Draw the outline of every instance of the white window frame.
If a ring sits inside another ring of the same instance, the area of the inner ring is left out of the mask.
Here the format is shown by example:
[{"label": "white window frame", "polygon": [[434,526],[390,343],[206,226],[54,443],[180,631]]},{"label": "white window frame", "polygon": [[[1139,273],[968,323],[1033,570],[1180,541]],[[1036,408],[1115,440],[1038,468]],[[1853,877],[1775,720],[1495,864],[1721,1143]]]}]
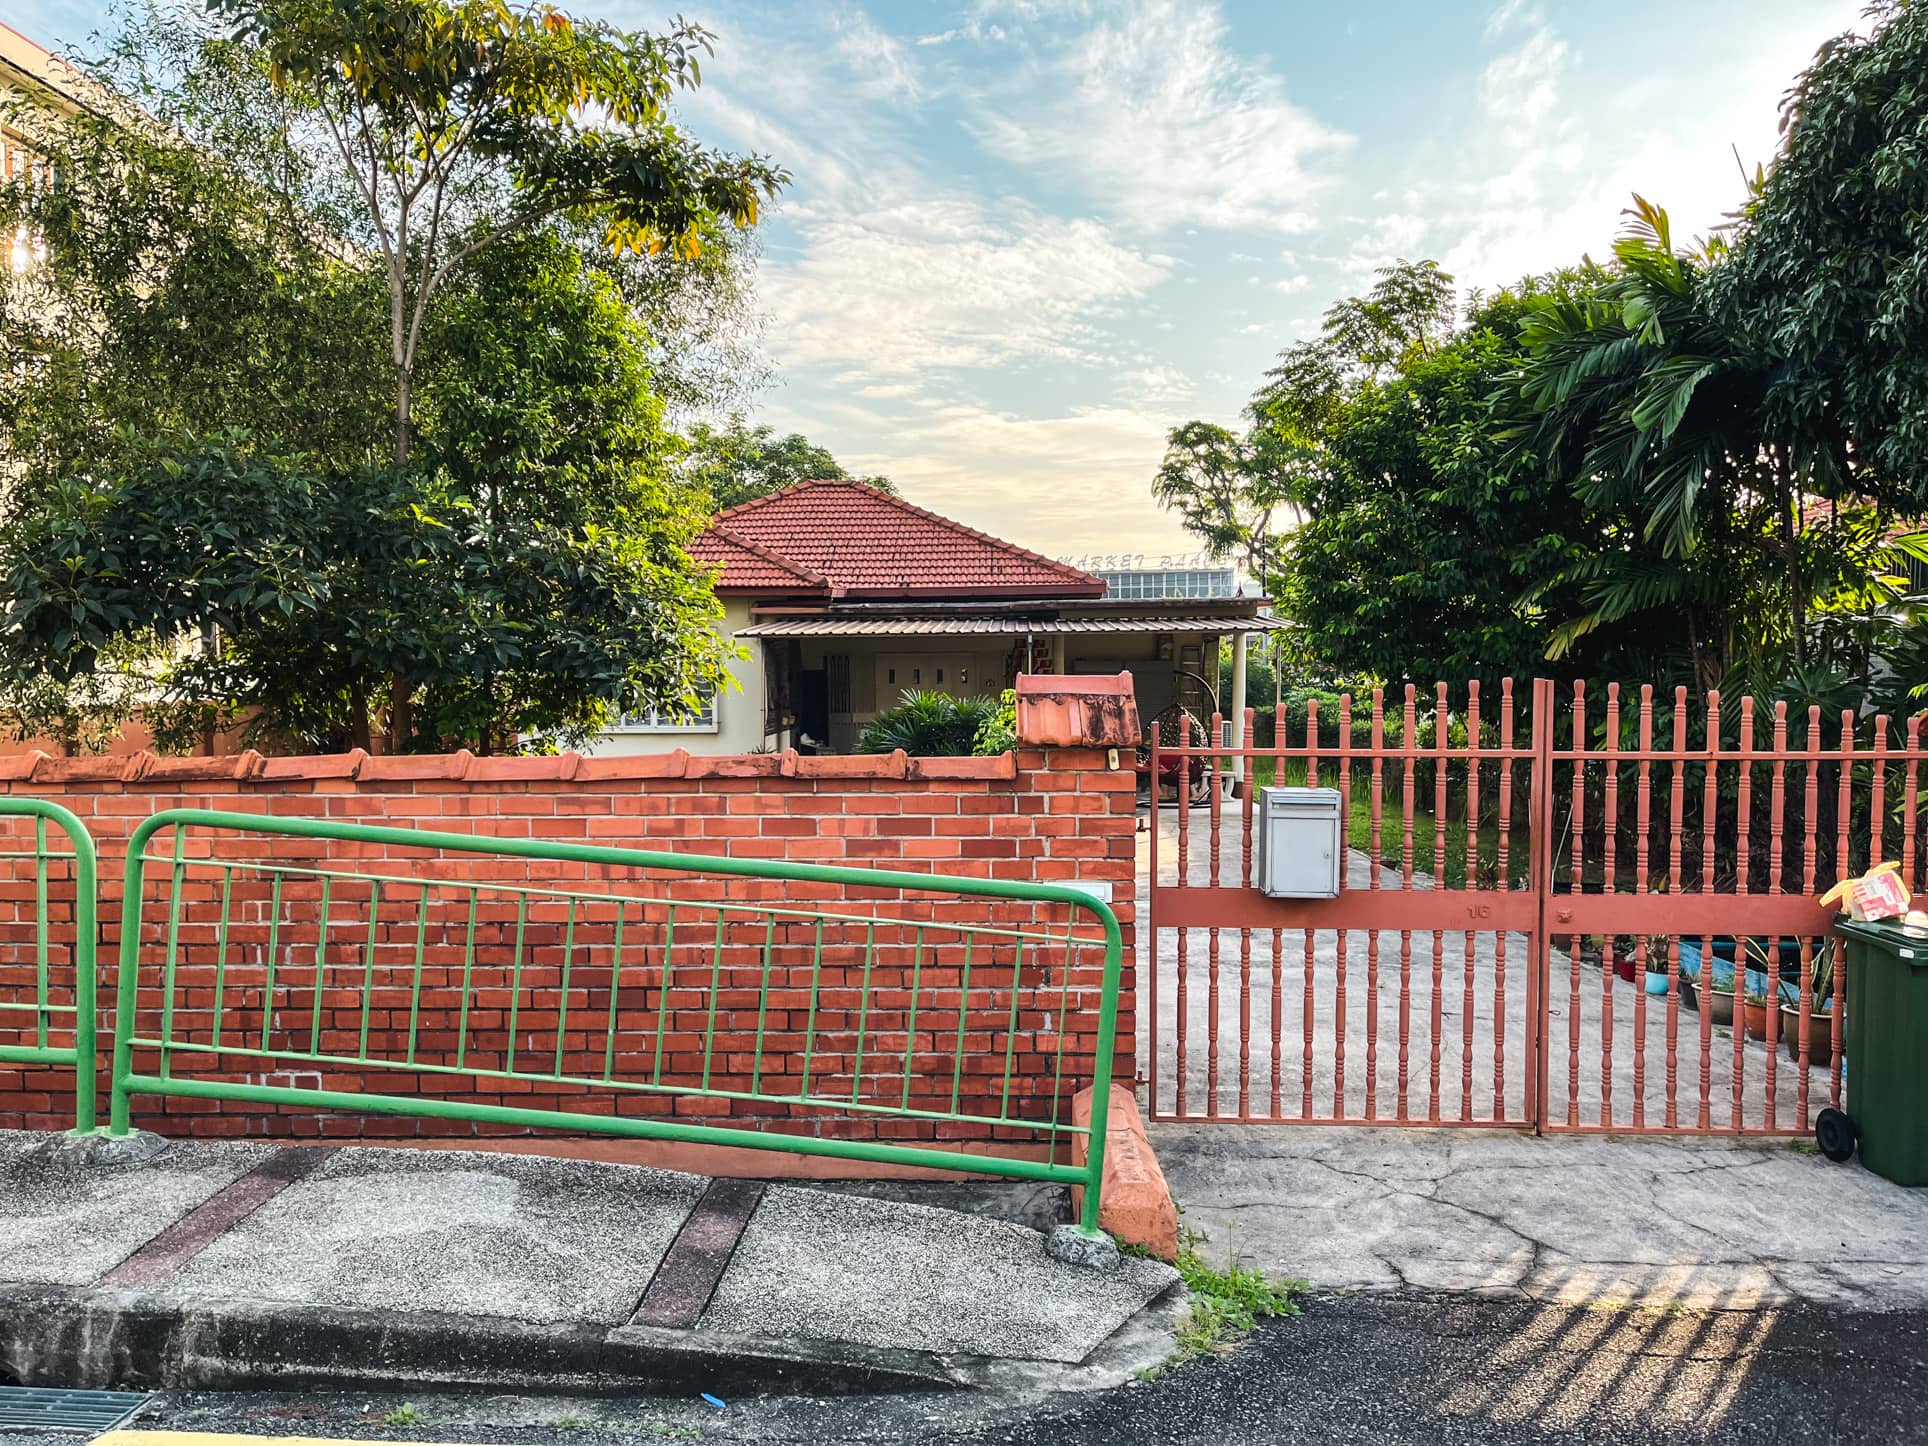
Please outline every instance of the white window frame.
[{"label": "white window frame", "polygon": [[678,734],[716,734],[720,732],[720,690],[713,687],[705,691],[708,703],[707,717],[700,716],[688,721],[665,721],[662,709],[653,708],[643,712],[620,714],[610,732],[628,735]]}]

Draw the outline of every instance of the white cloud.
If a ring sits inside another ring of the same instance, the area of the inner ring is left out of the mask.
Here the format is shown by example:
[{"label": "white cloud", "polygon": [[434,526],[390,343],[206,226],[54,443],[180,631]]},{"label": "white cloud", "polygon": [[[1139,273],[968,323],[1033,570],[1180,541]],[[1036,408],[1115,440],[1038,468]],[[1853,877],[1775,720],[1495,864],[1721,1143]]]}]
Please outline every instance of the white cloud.
[{"label": "white cloud", "polygon": [[1311,277],[1304,273],[1298,273],[1278,280],[1273,283],[1274,289],[1282,293],[1291,294],[1303,291],[1311,286]]},{"label": "white cloud", "polygon": [[1166,405],[1184,402],[1192,396],[1195,389],[1192,381],[1186,374],[1171,366],[1160,364],[1150,364],[1121,373],[1118,378],[1120,393],[1142,405]]},{"label": "white cloud", "polygon": [[1085,406],[1054,414],[1028,417],[972,403],[960,403],[898,428],[892,435],[889,455],[840,457],[853,471],[882,470],[924,506],[1053,556],[1089,550],[1196,550],[1177,524],[1146,501],[1148,484],[1162,457],[1170,418],[1133,405]]},{"label": "white cloud", "polygon": [[987,95],[971,127],[987,147],[1005,159],[1058,171],[1090,188],[1092,198],[1141,228],[1159,231],[1191,223],[1216,228],[1300,232],[1313,226],[1316,203],[1334,179],[1320,165],[1350,145],[1350,139],[1291,102],[1279,78],[1228,47],[1225,23],[1215,6],[1179,0],[1129,0],[1049,54],[1040,74],[1021,76],[1022,94],[1055,98],[1039,109],[1015,103],[1004,91]]},{"label": "white cloud", "polygon": [[851,73],[855,84],[861,93],[874,97],[892,99],[915,99],[921,88],[917,67],[904,46],[896,39],[876,26],[863,12],[859,11],[839,17],[836,23],[836,52]]},{"label": "white cloud", "polygon": [[1539,20],[1538,12],[1531,6],[1530,0],[1502,0],[1488,15],[1485,28],[1489,37],[1500,35],[1520,24]]},{"label": "white cloud", "polygon": [[1432,227],[1425,217],[1404,212],[1393,212],[1379,215],[1349,246],[1343,261],[1343,269],[1348,278],[1362,278],[1398,259],[1419,259],[1424,252],[1424,243]]},{"label": "white cloud", "polygon": [[[1567,57],[1567,48],[1545,25],[1535,25],[1524,44],[1491,60],[1482,73],[1479,84],[1479,99],[1483,113],[1497,125],[1535,130],[1551,115],[1557,96],[1559,79]],[[1519,137],[1519,144],[1531,144],[1531,134]]]},{"label": "white cloud", "polygon": [[805,245],[797,261],[766,267],[761,290],[773,313],[772,345],[781,361],[798,366],[822,363],[859,367],[872,376],[909,376],[934,367],[988,368],[1032,357],[1092,361],[1098,324],[1114,307],[1151,289],[1168,275],[1170,259],[1121,245],[1099,223],[1044,215],[1012,201],[993,211],[967,196],[903,196],[864,211],[826,209],[797,217]]},{"label": "white cloud", "polygon": [[[1462,285],[1495,286],[1592,255],[1604,259],[1635,191],[1668,208],[1679,242],[1718,226],[1744,197],[1735,149],[1748,169],[1771,158],[1777,143],[1778,99],[1822,40],[1856,24],[1863,0],[1819,0],[1782,33],[1757,35],[1745,61],[1707,67],[1691,109],[1619,91],[1617,112],[1583,133],[1561,114],[1570,106],[1559,91],[1566,53],[1536,13],[1521,5],[1506,6],[1508,23],[1530,33],[1511,58],[1536,52],[1546,63],[1537,68],[1500,57],[1482,75],[1478,99],[1494,123],[1483,152],[1489,165],[1451,187],[1436,186],[1427,205],[1435,220],[1432,236],[1449,238],[1439,259]],[[1540,80],[1554,89],[1542,96]]]}]

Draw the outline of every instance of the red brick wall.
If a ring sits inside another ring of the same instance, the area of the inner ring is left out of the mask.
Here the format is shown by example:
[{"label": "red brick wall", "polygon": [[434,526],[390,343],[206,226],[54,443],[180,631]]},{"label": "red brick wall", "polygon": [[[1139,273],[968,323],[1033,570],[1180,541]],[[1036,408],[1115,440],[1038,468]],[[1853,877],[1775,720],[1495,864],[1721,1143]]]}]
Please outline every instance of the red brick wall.
[{"label": "red brick wall", "polygon": [[[712,1090],[798,1092],[808,1043],[813,1095],[828,1089],[886,1106],[915,1108],[1002,1113],[1005,1058],[1014,1060],[1010,1115],[1044,1118],[1091,1078],[1102,949],[1078,948],[1067,977],[1062,946],[1027,945],[1011,1030],[1013,944],[977,935],[968,997],[959,924],[1064,932],[1068,908],[517,860],[194,832],[187,856],[232,861],[221,1018],[225,1047],[292,1049],[351,1055],[359,1048],[367,977],[369,1053],[405,1060],[413,1017],[417,1064],[452,1063],[459,1042],[469,1069],[504,1067],[514,1019],[519,1072],[553,1067],[560,1037],[563,1074],[602,1078],[615,983],[616,1078],[652,1079],[660,1029],[664,1084],[693,1085],[701,1078],[717,900],[737,902],[717,963]],[[0,790],[62,802],[86,820],[101,850],[102,1061],[108,1052],[127,836],[140,820],[161,808],[192,807],[712,855],[915,870],[1019,880],[1107,883],[1127,937],[1116,1051],[1117,1078],[1132,1079],[1134,775],[1098,749],[1053,745],[992,759],[733,757],[478,759],[470,756],[231,758],[0,759]],[[330,1065],[283,1066],[268,1060],[175,1052],[174,1073],[576,1110],[664,1115],[912,1141],[1037,1133],[760,1102]],[[201,1100],[136,1097],[137,1122],[165,1133],[394,1137],[506,1133],[505,1127]],[[203,862],[186,867],[175,947],[174,1038],[212,1044],[223,873]],[[15,859],[0,865],[0,1002],[30,998],[34,972],[32,867]],[[0,1066],[0,1127],[63,1127],[71,1122],[71,1079],[61,1071]],[[170,864],[148,865],[139,1014],[144,1034],[157,1030],[168,949]],[[320,879],[286,873],[277,907],[260,861],[394,875],[432,885],[388,884],[370,936],[367,884],[331,881],[326,969],[316,998]],[[613,974],[615,903],[577,903],[573,950],[567,899],[534,895],[522,906],[523,978],[512,988],[515,898],[487,887],[530,884],[660,902],[625,906],[625,973]],[[827,925],[813,1016],[810,985],[814,919],[756,912],[760,903],[853,916]],[[470,883],[481,883],[465,1028],[461,1004]],[[52,972],[66,998],[71,924],[53,940]],[[58,867],[50,894],[56,919],[71,921],[71,887]],[[0,1041],[25,1039],[31,1017],[0,1013]],[[662,1007],[662,944],[675,938],[667,1012]],[[31,833],[7,819],[5,846],[18,849]],[[870,1056],[857,1083],[856,1015]],[[684,919],[670,936],[663,901],[680,902]],[[417,997],[413,961],[419,936],[424,963]],[[868,935],[870,989],[861,984]]]}]

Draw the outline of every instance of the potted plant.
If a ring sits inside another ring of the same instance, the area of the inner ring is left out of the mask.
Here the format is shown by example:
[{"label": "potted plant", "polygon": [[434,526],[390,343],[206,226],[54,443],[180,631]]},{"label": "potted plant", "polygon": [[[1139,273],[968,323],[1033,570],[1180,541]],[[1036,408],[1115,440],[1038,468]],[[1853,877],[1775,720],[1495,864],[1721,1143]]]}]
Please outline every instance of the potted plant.
[{"label": "potted plant", "polygon": [[1709,1010],[1712,1025],[1731,1028],[1734,1023],[1735,987],[1734,975],[1726,975],[1724,986],[1718,977],[1708,985]]},{"label": "potted plant", "polygon": [[1634,946],[1632,940],[1616,940],[1613,965],[1617,979],[1627,982],[1634,982],[1636,969]]},{"label": "potted plant", "polygon": [[[1811,1067],[1826,1069],[1833,1063],[1833,1018],[1836,939],[1831,935],[1818,946],[1811,957],[1806,984],[1809,1012],[1808,1056]],[[1798,999],[1795,1003],[1781,1002],[1781,1032],[1791,1056],[1798,1061],[1800,1048],[1800,1008]]]},{"label": "potted plant", "polygon": [[1749,971],[1744,991],[1739,1000],[1744,1031],[1749,1039],[1764,1041],[1767,1035],[1767,1016],[1768,1006],[1765,982]]},{"label": "potted plant", "polygon": [[1671,936],[1655,936],[1649,938],[1646,966],[1645,992],[1651,996],[1664,996],[1669,993],[1673,973]]}]

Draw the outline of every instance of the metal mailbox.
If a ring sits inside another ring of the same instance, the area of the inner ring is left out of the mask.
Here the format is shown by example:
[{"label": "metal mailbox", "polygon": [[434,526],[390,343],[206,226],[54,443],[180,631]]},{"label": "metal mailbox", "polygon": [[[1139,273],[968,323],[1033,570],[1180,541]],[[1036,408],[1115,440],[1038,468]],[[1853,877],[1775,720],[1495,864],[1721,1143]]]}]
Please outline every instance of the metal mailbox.
[{"label": "metal mailbox", "polygon": [[1259,884],[1264,895],[1282,898],[1328,898],[1338,896],[1343,855],[1341,800],[1338,790],[1319,787],[1268,786],[1260,789]]}]

